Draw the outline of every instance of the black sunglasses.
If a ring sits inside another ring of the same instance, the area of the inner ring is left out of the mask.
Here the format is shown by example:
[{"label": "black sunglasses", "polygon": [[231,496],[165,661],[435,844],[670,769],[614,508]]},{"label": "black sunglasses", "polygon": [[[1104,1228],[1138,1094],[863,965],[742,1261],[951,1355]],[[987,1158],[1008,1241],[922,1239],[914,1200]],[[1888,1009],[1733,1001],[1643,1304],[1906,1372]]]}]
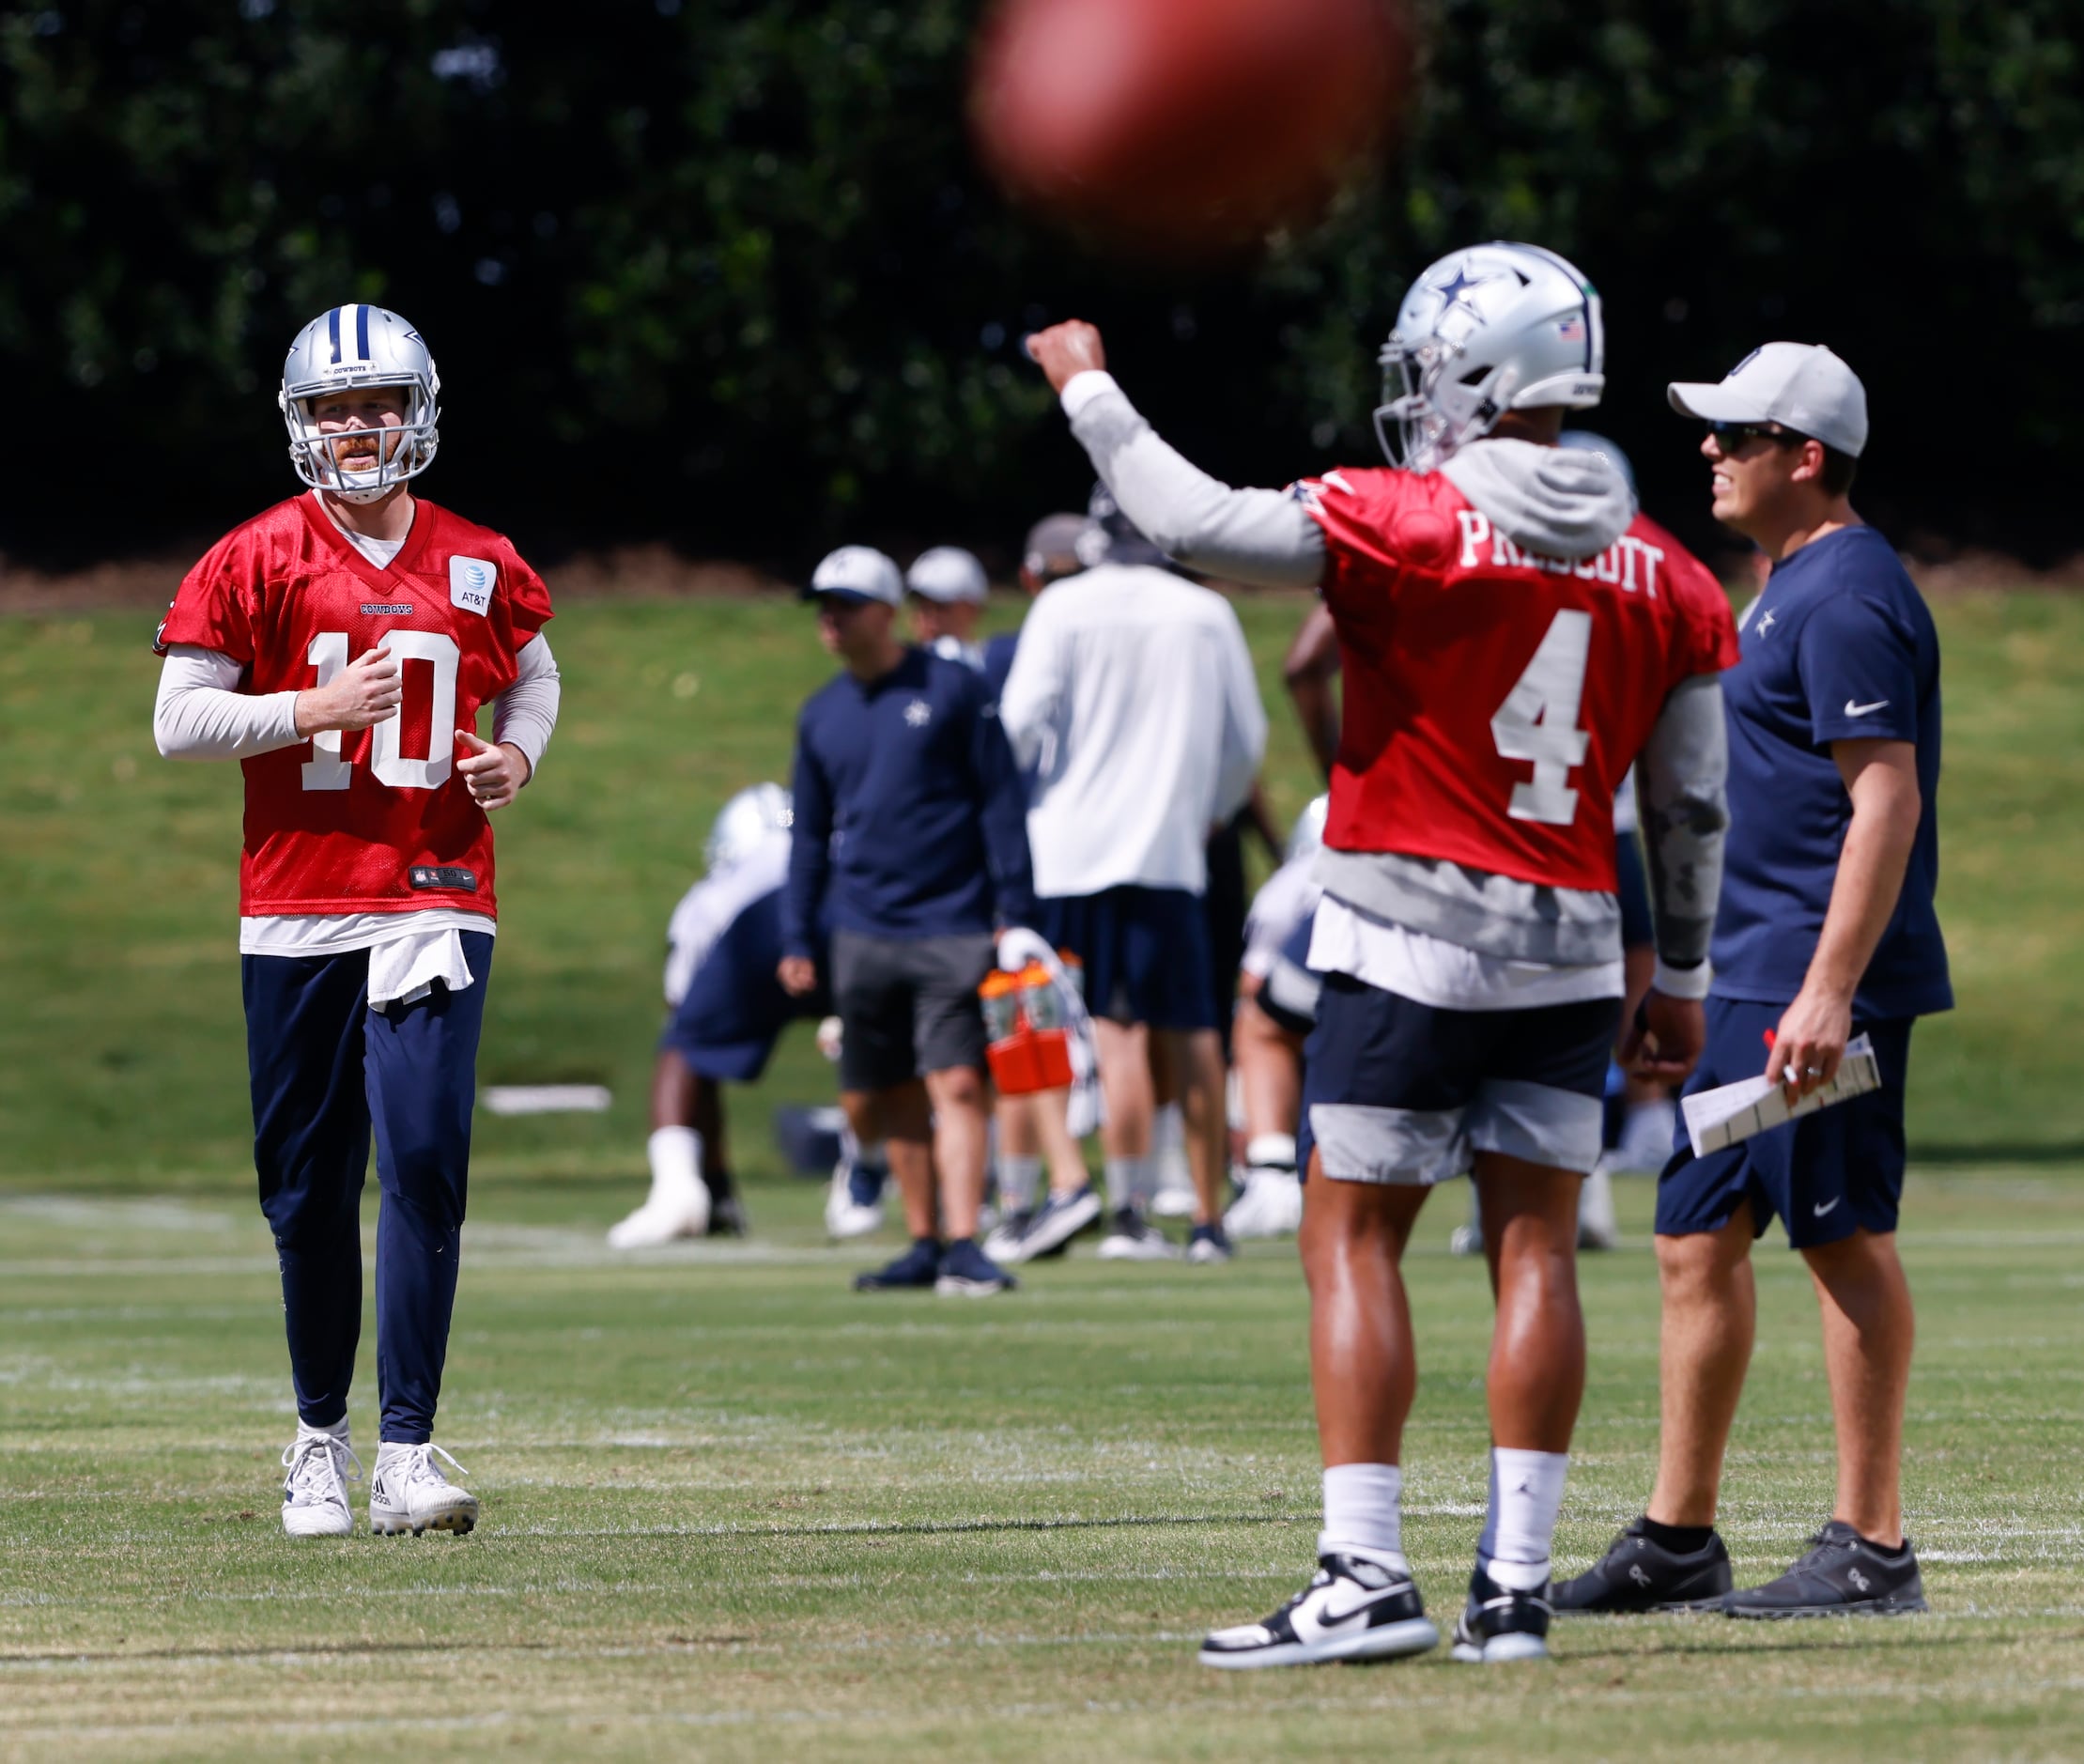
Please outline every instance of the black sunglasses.
[{"label": "black sunglasses", "polygon": [[1809,438],[1798,433],[1765,423],[1712,422],[1706,425],[1707,431],[1715,440],[1720,450],[1725,455],[1734,454],[1753,439],[1765,439],[1780,446],[1798,445]]}]

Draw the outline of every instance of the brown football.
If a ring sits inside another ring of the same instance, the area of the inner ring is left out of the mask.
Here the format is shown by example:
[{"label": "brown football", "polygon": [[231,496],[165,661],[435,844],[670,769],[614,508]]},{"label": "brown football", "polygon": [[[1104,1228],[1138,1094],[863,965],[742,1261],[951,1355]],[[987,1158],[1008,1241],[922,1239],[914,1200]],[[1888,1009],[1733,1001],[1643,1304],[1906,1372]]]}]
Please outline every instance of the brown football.
[{"label": "brown football", "polygon": [[1383,144],[1401,112],[1409,61],[1407,21],[1400,0],[1004,0],[980,33],[971,84],[970,117],[983,161],[1009,193],[1094,240],[1147,255],[1226,253],[1249,245],[1275,228],[1304,225],[1317,217],[1343,180]]}]

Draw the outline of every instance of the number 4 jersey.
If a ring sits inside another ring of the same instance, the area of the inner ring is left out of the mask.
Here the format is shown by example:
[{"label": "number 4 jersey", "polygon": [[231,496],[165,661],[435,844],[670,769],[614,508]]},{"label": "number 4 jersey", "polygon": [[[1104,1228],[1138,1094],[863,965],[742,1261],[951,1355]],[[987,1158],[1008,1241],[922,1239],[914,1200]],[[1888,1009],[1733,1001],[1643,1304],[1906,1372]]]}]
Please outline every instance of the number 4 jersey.
[{"label": "number 4 jersey", "polygon": [[552,616],[546,586],[505,538],[421,499],[409,534],[388,568],[363,558],[311,495],[284,502],[227,534],[184,579],[154,646],[198,645],[243,664],[243,689],[257,695],[316,688],[379,643],[400,663],[404,701],[397,714],[366,731],[329,734],[243,760],[246,790],[241,879],[241,917],[409,912],[433,907],[495,914],[491,826],[455,769],[456,731],[475,730],[479,708],[515,683],[519,650]]},{"label": "number 4 jersey", "polygon": [[1612,893],[1616,885],[1613,797],[1677,684],[1733,665],[1738,653],[1727,601],[1715,579],[1658,525],[1639,515],[1613,545],[1578,561],[1535,554],[1518,548],[1443,475],[1375,469],[1331,472],[1296,488],[1323,531],[1327,561],[1321,587],[1337,624],[1346,680],[1343,728],[1325,842],[1336,849],[1443,859],[1539,885]]}]

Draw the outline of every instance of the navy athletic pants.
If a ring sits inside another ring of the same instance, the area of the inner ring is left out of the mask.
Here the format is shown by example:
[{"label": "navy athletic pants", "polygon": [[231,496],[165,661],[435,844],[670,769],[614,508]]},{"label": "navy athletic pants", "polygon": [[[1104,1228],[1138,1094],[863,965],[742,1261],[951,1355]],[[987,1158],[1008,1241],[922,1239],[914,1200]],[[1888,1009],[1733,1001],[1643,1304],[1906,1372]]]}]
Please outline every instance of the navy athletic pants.
[{"label": "navy athletic pants", "polygon": [[474,1071],[494,938],[477,932],[460,938],[474,984],[454,994],[439,982],[428,998],[378,1014],[366,1007],[368,952],[310,957],[244,956],[242,968],[260,1201],[277,1245],[294,1388],[301,1418],[312,1426],[331,1426],[344,1416],[361,1327],[360,1203],[374,1128],[381,1198],[377,1229],[378,1376],[381,1441],[419,1444],[431,1438],[455,1296],[474,1096]]}]

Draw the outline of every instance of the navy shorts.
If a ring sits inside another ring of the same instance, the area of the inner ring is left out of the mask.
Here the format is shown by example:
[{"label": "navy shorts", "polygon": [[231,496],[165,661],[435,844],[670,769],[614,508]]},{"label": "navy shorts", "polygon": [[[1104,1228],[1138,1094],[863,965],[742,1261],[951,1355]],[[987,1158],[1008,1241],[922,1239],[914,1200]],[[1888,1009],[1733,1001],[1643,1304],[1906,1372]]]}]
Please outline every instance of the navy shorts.
[{"label": "navy shorts", "polygon": [[676,1050],[695,1074],[718,1082],[752,1082],[760,1077],[782,1031],[794,1020],[825,1016],[830,1008],[822,992],[801,998],[790,996],[780,984],[777,972],[782,954],[780,891],[757,899],[726,927],[702,957],[660,1040],[660,1048]]},{"label": "navy shorts", "polygon": [[1635,835],[1629,831],[1617,834],[1616,861],[1616,898],[1620,909],[1623,948],[1631,949],[1654,944],[1654,923],[1644,859]]},{"label": "navy shorts", "polygon": [[1217,1026],[1216,993],[1208,923],[1201,898],[1184,890],[1123,885],[1090,895],[1044,898],[1037,902],[1036,927],[1056,948],[1073,952],[1083,963],[1085,998],[1091,1014],[1116,1022],[1172,1030],[1214,1029]]},{"label": "navy shorts", "polygon": [[1430,1007],[1341,973],[1324,974],[1316,1024],[1306,1045],[1297,1166],[1306,1172],[1313,1145],[1329,1178],[1375,1184],[1432,1184],[1464,1174],[1478,1152],[1493,1152],[1567,1170],[1590,1171],[1601,1153],[1604,1080],[1621,1014],[1621,999],[1602,998],[1523,1010],[1474,1012]]},{"label": "navy shorts", "polygon": [[[1854,1032],[1871,1037],[1879,1066],[1882,1088],[1782,1125],[1703,1158],[1694,1157],[1680,1120],[1673,1156],[1659,1178],[1655,1230],[1660,1236],[1712,1232],[1727,1225],[1740,1201],[1750,1200],[1755,1234],[1762,1235],[1776,1215],[1784,1222],[1791,1246],[1803,1249],[1841,1241],[1860,1229],[1882,1234],[1895,1231],[1906,1165],[1904,1098],[1912,1018],[1855,1022]],[[1707,1043],[1701,1063],[1685,1088],[1688,1093],[1763,1075],[1768,1056],[1764,1034],[1777,1026],[1787,1006],[1712,998],[1706,1003]]]}]

